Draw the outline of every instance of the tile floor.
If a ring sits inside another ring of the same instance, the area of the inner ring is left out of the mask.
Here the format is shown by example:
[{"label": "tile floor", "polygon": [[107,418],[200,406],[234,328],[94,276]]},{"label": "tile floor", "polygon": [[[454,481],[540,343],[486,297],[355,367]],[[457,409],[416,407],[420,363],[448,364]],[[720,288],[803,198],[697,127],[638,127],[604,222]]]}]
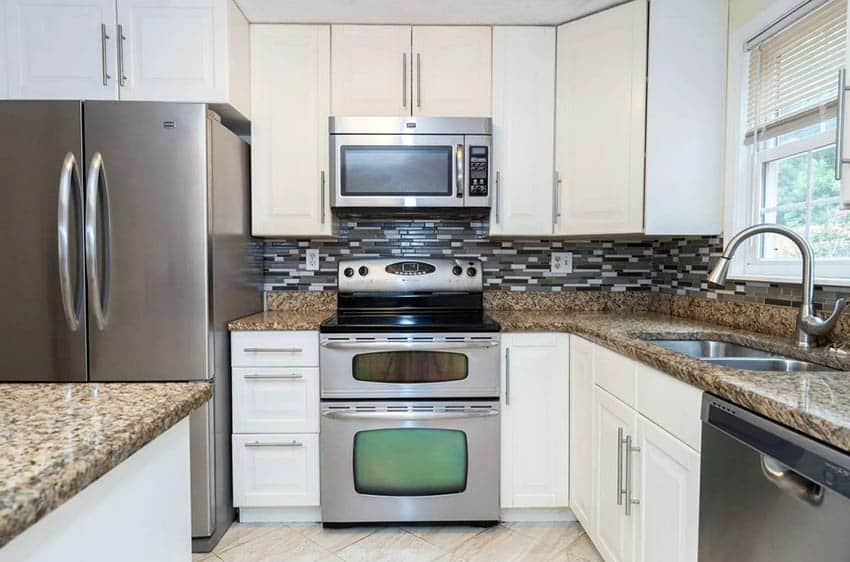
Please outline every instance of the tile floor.
[{"label": "tile floor", "polygon": [[510,561],[535,562],[561,561],[568,562],[602,562],[601,558],[578,523],[508,523],[490,528],[460,527],[400,527],[325,529],[317,524],[245,524],[235,523],[224,536],[212,554],[193,554],[193,562],[323,562],[327,561],[366,562],[506,562]]}]

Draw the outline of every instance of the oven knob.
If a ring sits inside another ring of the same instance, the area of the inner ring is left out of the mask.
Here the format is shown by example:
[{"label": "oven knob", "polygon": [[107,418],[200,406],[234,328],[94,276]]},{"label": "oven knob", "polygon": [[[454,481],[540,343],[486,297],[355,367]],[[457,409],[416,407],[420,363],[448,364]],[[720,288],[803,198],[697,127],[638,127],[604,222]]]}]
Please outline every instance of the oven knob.
[{"label": "oven knob", "polygon": [[345,276],[350,278],[351,277],[354,275],[354,271],[353,268],[349,267],[346,267],[343,272]]},{"label": "oven knob", "polygon": [[463,271],[462,267],[455,265],[452,269],[452,273],[456,276],[457,276],[461,275]]},{"label": "oven knob", "polygon": [[361,266],[358,270],[358,271],[361,276],[365,276],[367,275],[369,270],[368,269],[366,266]]},{"label": "oven knob", "polygon": [[467,269],[467,274],[469,277],[473,277],[476,275],[477,271],[474,267],[471,267]]}]

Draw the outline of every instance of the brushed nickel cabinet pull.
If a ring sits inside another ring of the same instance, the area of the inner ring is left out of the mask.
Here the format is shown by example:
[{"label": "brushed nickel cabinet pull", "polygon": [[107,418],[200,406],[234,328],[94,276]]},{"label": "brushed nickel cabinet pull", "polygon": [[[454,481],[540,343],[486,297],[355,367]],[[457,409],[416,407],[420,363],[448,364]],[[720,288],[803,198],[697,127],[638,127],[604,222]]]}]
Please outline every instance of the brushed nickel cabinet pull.
[{"label": "brushed nickel cabinet pull", "polygon": [[300,348],[262,348],[251,347],[247,348],[244,348],[244,352],[249,353],[302,353],[304,349]]}]

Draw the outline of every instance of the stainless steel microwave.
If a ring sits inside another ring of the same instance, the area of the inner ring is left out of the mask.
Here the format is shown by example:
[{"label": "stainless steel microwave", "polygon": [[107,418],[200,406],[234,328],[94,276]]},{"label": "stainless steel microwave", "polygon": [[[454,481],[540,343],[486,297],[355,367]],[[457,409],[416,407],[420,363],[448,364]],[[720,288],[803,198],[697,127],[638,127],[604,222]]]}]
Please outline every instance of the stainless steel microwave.
[{"label": "stainless steel microwave", "polygon": [[491,189],[492,127],[490,118],[382,117],[330,117],[329,126],[330,137],[331,203],[333,207],[383,207],[406,208],[429,207],[489,207],[491,203]]}]

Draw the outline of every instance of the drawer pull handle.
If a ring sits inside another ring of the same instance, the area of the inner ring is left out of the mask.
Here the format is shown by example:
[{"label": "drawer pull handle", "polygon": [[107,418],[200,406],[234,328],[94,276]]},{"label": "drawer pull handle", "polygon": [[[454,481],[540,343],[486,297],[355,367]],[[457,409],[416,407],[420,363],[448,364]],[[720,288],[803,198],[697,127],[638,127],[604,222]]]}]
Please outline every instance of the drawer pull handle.
[{"label": "drawer pull handle", "polygon": [[270,447],[302,447],[304,443],[294,440],[290,442],[272,443],[274,442],[262,442],[258,441],[250,442],[245,443],[245,447],[253,448]]},{"label": "drawer pull handle", "polygon": [[302,353],[304,349],[300,348],[259,348],[252,347],[248,348],[244,348],[244,352],[249,353]]},{"label": "drawer pull handle", "polygon": [[304,376],[300,374],[247,374],[242,377],[246,380],[300,380],[304,378]]}]

